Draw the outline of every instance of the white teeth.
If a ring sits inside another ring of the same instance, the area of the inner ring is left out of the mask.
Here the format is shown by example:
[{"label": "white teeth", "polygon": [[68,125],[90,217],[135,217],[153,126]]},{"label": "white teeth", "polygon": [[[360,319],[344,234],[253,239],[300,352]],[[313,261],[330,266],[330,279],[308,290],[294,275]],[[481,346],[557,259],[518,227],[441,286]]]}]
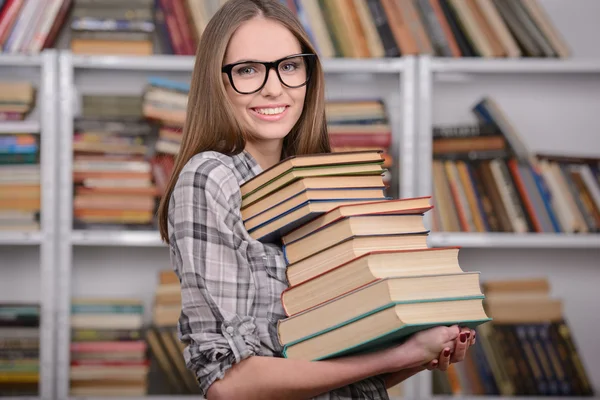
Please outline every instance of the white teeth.
[{"label": "white teeth", "polygon": [[274,115],[283,113],[285,111],[285,107],[277,107],[275,108],[257,108],[255,109],[258,113],[266,115]]}]

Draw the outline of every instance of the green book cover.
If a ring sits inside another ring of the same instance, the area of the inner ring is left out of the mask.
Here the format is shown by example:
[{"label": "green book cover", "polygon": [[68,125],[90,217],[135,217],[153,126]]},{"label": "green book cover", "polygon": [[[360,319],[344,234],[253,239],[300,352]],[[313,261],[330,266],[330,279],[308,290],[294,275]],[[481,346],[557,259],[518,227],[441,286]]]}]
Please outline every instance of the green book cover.
[{"label": "green book cover", "polygon": [[[405,340],[411,335],[420,331],[439,326],[449,326],[456,325],[473,329],[482,324],[491,321],[493,318],[485,318],[456,320],[458,319],[439,320],[433,323],[404,323],[399,327],[352,346],[340,350],[315,359],[313,361],[321,360],[356,354],[372,352],[388,347],[395,344],[399,344]],[[363,320],[378,313],[385,312],[390,308],[402,304],[411,304],[431,302],[427,301],[401,302],[393,302],[335,326],[288,344],[283,349],[283,356],[287,358],[289,348],[302,342],[328,333],[357,321]],[[486,297],[482,295],[462,298],[442,299],[436,299],[435,302],[448,301],[455,301],[482,300]]]}]

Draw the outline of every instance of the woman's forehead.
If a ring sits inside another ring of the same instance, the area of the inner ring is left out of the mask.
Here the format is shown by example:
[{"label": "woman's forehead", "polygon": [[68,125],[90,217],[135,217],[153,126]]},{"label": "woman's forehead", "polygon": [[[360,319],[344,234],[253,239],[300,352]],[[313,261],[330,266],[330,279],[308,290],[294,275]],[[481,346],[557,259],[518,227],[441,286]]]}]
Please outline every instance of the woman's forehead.
[{"label": "woman's forehead", "polygon": [[245,22],[236,30],[229,42],[224,62],[224,64],[232,63],[244,60],[272,61],[293,54],[301,53],[301,47],[299,42],[292,32],[288,28],[276,21],[270,19],[260,18],[255,18]]}]

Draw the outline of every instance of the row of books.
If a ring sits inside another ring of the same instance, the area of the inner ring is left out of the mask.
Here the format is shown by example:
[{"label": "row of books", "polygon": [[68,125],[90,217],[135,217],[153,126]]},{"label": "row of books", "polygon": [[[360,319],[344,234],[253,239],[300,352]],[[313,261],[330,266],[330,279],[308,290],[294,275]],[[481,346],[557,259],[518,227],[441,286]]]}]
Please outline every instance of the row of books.
[{"label": "row of books", "polygon": [[40,305],[36,303],[0,303],[0,396],[37,396],[39,381],[39,355]]},{"label": "row of books", "polygon": [[[40,137],[37,132],[15,134],[8,132],[0,133],[0,231],[34,231],[39,230],[39,220],[41,198],[40,189]],[[20,121],[25,119],[34,107],[36,90],[32,83],[23,81],[1,81],[0,86],[0,124],[6,121]]]},{"label": "row of books", "polygon": [[434,213],[432,230],[452,232],[577,233],[592,233],[600,231],[600,175],[598,162],[577,162],[560,157],[541,159],[538,164],[539,171],[529,164],[520,162],[513,158],[509,159],[496,158],[489,160],[474,161],[462,160],[433,160],[434,192],[437,198],[445,200],[438,203]]},{"label": "row of books", "polygon": [[492,98],[486,97],[474,104],[472,110],[479,121],[475,124],[464,124],[437,126],[433,128],[433,162],[432,166],[433,190],[436,199],[440,200],[434,209],[432,229],[436,231],[542,233],[587,233],[600,231],[600,159],[542,154],[535,154],[529,150],[523,140],[499,105]]},{"label": "row of books", "polygon": [[494,322],[477,327],[477,342],[462,363],[452,364],[446,373],[433,371],[433,393],[439,395],[453,395],[552,396],[593,396],[595,392],[582,359],[581,354],[563,311],[563,300],[551,297],[549,281],[544,278],[494,281],[484,282],[482,286],[486,297],[486,308]]},{"label": "row of books", "polygon": [[280,0],[293,10],[303,24],[323,57],[396,57],[400,55],[427,54],[445,57],[569,57],[568,47],[537,0],[356,0],[352,1]]},{"label": "row of books", "polygon": [[[456,248],[429,249],[423,215],[431,209],[430,198],[402,199],[383,198],[357,199],[353,194],[370,187],[356,183],[365,178],[380,187],[383,183],[381,154],[377,150],[289,157],[244,183],[241,188],[242,201],[241,211],[245,226],[252,237],[263,242],[282,244],[286,264],[285,276],[288,286],[281,298],[286,317],[277,324],[278,336],[285,358],[308,360],[321,360],[390,346],[418,331],[432,326],[458,324],[475,327],[489,320],[483,309],[483,296],[479,287],[479,273],[464,273],[458,265],[458,252]],[[269,213],[269,219],[262,225],[254,226],[246,215],[248,207],[260,203],[253,218]],[[305,181],[317,182],[318,190],[305,186]],[[297,184],[300,188],[296,194],[287,189]]]},{"label": "row of books", "polygon": [[[537,0],[349,0],[345,1],[303,0],[278,0],[294,13],[323,57],[397,57],[401,55],[426,54],[449,57],[568,57],[571,51]],[[68,27],[71,37],[70,45],[73,52],[87,54],[106,54],[149,55],[155,53],[186,55],[194,55],[200,38],[208,22],[226,0],[137,0],[126,3],[116,0],[100,2],[91,0],[59,0],[39,6],[37,0],[9,0],[0,2],[0,45],[4,52],[36,52],[54,45],[63,25]],[[155,48],[155,36],[159,45]]]}]

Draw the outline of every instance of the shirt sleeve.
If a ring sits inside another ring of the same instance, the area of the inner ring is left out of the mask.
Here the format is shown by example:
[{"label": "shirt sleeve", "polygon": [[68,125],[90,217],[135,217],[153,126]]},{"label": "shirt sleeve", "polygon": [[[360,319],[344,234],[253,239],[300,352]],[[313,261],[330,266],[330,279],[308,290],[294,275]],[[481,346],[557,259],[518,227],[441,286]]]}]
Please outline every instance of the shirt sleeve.
[{"label": "shirt sleeve", "polygon": [[178,326],[180,338],[187,346],[184,352],[187,368],[194,372],[204,397],[212,382],[223,377],[226,370],[249,356],[258,354],[260,350],[260,341],[257,334],[254,319],[250,313],[256,288],[244,254],[245,245],[239,234],[235,234],[234,226],[239,222],[241,217],[236,209],[241,203],[237,180],[230,169],[219,161],[208,159],[193,168],[184,168],[173,191],[169,208],[171,250],[174,267],[181,280],[182,309]]}]

